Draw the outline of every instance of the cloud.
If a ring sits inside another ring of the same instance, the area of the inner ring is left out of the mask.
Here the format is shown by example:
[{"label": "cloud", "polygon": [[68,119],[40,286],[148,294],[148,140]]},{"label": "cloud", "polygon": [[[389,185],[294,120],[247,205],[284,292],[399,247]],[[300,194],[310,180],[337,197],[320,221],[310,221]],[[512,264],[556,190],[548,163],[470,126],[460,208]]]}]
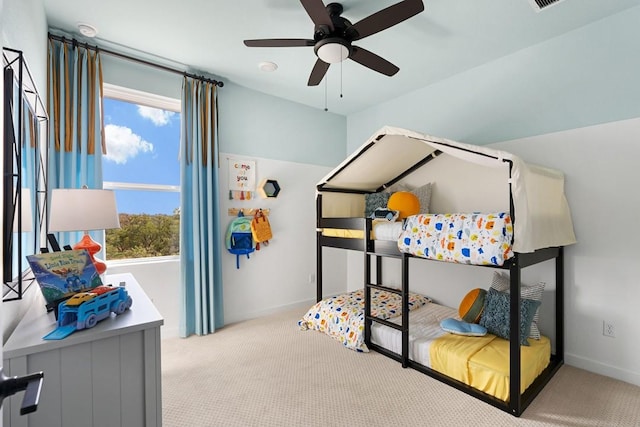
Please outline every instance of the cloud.
[{"label": "cloud", "polygon": [[142,117],[150,120],[157,126],[163,126],[168,124],[173,116],[176,114],[175,112],[163,110],[155,108],[144,106],[138,105],[138,114]]},{"label": "cloud", "polygon": [[144,140],[138,135],[134,133],[130,128],[111,124],[105,125],[105,133],[107,152],[105,159],[112,161],[118,164],[124,164],[130,159],[135,157],[140,153],[153,152],[153,144]]}]

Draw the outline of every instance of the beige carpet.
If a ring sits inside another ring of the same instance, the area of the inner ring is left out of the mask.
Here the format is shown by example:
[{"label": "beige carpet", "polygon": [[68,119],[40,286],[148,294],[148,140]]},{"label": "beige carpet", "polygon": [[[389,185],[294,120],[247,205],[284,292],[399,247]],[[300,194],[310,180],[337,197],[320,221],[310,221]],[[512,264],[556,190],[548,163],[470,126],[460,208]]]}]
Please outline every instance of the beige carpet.
[{"label": "beige carpet", "polygon": [[297,330],[296,322],[306,310],[297,310],[230,325],[209,336],[162,340],[163,425],[167,427],[244,426],[408,426],[607,426],[640,426],[640,387],[635,386],[564,365],[519,419],[411,369],[402,369],[398,363],[375,352],[364,354],[345,349],[336,341],[318,332]]}]

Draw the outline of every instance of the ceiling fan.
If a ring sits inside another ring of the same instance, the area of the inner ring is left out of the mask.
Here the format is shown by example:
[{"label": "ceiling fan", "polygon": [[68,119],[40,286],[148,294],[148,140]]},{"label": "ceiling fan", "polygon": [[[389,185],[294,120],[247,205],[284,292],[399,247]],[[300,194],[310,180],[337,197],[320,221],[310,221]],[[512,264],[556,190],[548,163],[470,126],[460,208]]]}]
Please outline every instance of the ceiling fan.
[{"label": "ceiling fan", "polygon": [[398,67],[381,57],[363,48],[352,45],[352,42],[359,40],[391,27],[423,11],[424,6],[421,0],[405,0],[381,10],[353,24],[341,15],[344,7],[339,3],[331,3],[325,6],[321,0],[300,0],[307,13],[315,25],[313,39],[293,39],[289,38],[244,40],[244,44],[249,47],[314,47],[314,52],[318,58],[311,72],[308,82],[308,86],[316,86],[321,82],[331,64],[341,62],[348,58],[384,75],[391,76],[399,71]]}]

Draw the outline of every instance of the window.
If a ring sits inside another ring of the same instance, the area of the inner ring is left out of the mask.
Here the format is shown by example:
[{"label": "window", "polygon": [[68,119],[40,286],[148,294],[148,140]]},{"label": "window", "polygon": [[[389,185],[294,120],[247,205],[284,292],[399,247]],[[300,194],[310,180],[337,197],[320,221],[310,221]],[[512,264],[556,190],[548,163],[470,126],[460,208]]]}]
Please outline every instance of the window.
[{"label": "window", "polygon": [[103,157],[103,188],[115,190],[121,228],[106,231],[105,258],[109,260],[120,259],[134,259],[165,256],[175,256],[179,255],[180,187],[179,143],[180,139],[180,100],[162,97],[104,84],[104,115],[107,155]]}]

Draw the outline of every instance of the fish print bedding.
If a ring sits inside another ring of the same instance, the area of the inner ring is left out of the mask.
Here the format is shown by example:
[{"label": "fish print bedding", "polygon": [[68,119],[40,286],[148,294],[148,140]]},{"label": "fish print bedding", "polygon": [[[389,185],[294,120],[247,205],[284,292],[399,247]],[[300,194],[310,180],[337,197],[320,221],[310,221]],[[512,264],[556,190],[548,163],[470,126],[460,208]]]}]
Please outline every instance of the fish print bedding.
[{"label": "fish print bedding", "polygon": [[408,217],[405,221],[402,232],[398,240],[398,247],[400,251],[424,258],[465,264],[502,266],[504,262],[513,256],[512,248],[513,226],[509,213],[480,213],[420,214]]},{"label": "fish print bedding", "polygon": [[[324,333],[339,341],[347,348],[360,352],[369,352],[364,341],[364,304],[365,298],[364,289],[354,291],[325,299],[312,306],[298,323],[301,330],[316,330]],[[371,289],[371,315],[383,319],[388,319],[402,315],[402,304],[400,295],[382,290]],[[428,297],[410,292],[409,301],[409,311],[419,307],[431,301]]]}]

